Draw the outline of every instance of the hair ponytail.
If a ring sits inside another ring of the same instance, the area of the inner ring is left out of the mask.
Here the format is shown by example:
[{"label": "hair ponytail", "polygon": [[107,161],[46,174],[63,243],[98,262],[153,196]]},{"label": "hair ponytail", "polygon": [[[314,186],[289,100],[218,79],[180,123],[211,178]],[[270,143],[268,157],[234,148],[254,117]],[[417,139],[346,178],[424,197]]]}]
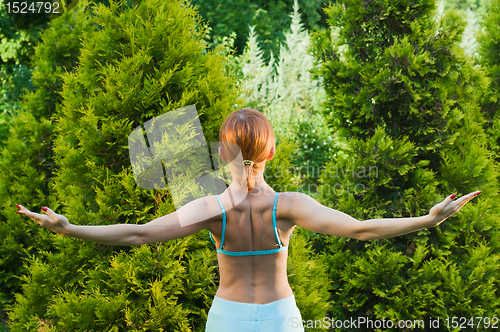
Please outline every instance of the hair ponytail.
[{"label": "hair ponytail", "polygon": [[247,179],[247,187],[248,191],[251,191],[253,188],[255,184],[254,172],[253,171],[253,166],[249,165],[245,165],[244,168],[244,173],[246,176],[247,177],[242,177]]}]

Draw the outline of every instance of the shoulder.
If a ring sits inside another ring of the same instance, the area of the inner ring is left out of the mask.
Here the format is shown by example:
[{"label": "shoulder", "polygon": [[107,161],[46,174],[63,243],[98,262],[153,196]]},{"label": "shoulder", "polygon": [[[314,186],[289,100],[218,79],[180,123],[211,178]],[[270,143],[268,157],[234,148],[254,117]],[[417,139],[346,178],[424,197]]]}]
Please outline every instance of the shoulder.
[{"label": "shoulder", "polygon": [[279,192],[279,199],[281,200],[288,201],[291,203],[297,203],[309,200],[313,200],[313,198],[306,194],[299,192]]},{"label": "shoulder", "polygon": [[218,220],[222,219],[221,218],[222,214],[221,208],[219,204],[219,200],[217,199],[217,195],[209,195],[211,196],[206,196],[200,199],[204,200],[203,201],[202,206],[203,204],[203,209],[206,213],[207,221]]},{"label": "shoulder", "polygon": [[279,195],[277,210],[280,216],[284,218],[293,220],[299,213],[303,209],[305,205],[312,202],[316,202],[314,199],[306,194],[298,192],[280,192]]},{"label": "shoulder", "polygon": [[198,223],[204,227],[202,228],[207,228],[212,221],[216,221],[221,219],[221,210],[218,204],[216,196],[207,196],[201,197],[187,203],[180,208],[177,212],[178,216],[181,226],[188,225],[194,223]]}]

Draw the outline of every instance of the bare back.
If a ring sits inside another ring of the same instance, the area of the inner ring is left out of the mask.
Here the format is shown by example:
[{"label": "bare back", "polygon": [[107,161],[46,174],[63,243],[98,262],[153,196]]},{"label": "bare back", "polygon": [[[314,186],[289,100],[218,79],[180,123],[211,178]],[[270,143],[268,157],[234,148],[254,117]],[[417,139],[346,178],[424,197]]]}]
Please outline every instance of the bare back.
[{"label": "bare back", "polygon": [[[245,256],[231,256],[220,253],[217,254],[220,274],[220,283],[216,296],[231,301],[262,304],[280,300],[293,294],[288,282],[286,269],[288,251],[281,251],[273,254]],[[279,248],[275,237],[273,227],[272,214],[276,193],[270,187],[265,191],[248,194],[239,204],[233,206],[229,190],[220,195],[220,200],[226,211],[226,223],[224,243],[224,249],[231,251],[251,251],[272,249]],[[280,192],[277,203],[276,220],[279,238],[284,246],[289,245],[289,237],[295,226],[287,216],[291,202],[291,196]],[[218,214],[209,223],[208,229],[213,233],[217,248],[219,248],[222,234],[222,213],[216,197],[207,197],[210,208],[218,210]]]}]

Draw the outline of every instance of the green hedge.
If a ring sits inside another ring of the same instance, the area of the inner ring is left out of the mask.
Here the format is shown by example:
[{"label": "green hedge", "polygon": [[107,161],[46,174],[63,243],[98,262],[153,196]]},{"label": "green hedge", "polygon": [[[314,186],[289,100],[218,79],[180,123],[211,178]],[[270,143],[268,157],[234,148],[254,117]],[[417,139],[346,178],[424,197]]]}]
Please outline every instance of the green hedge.
[{"label": "green hedge", "polygon": [[52,246],[49,233],[39,228],[37,224],[28,222],[25,217],[16,213],[15,204],[25,204],[35,211],[41,211],[41,207],[45,205],[54,206],[55,202],[50,184],[55,168],[53,145],[55,124],[51,118],[56,114],[56,110],[61,102],[61,92],[63,88],[63,73],[76,70],[80,47],[80,36],[85,32],[94,31],[94,26],[88,16],[88,4],[82,1],[76,9],[62,15],[50,22],[50,27],[41,34],[42,43],[35,48],[33,63],[35,69],[31,78],[36,89],[25,94],[21,103],[22,110],[12,119],[9,138],[1,151],[0,170],[0,194],[3,198],[0,207],[0,307],[12,302],[14,293],[20,290],[19,275],[26,272],[23,266],[24,259],[37,254],[38,249],[48,250]]},{"label": "green hedge", "polygon": [[[330,314],[336,318],[365,317],[372,319],[423,319],[426,323],[424,330],[431,330],[428,319],[441,317],[441,331],[456,330],[443,324],[445,317],[495,317],[500,313],[498,285],[500,270],[498,259],[500,254],[497,180],[498,172],[488,146],[488,136],[483,127],[485,120],[480,105],[480,97],[486,92],[488,80],[481,68],[475,68],[459,46],[465,23],[457,12],[449,11],[437,23],[434,19],[435,2],[428,0],[395,2],[382,0],[368,2],[348,1],[328,7],[329,23],[340,38],[333,40],[328,32],[320,32],[313,35],[313,50],[319,65],[316,74],[323,77],[328,99],[324,108],[324,114],[332,130],[341,133],[348,141],[345,153],[329,163],[321,178],[320,199],[323,203],[360,219],[422,216],[433,206],[451,193],[466,194],[475,190],[482,190],[483,194],[461,210],[459,214],[439,226],[391,239],[364,242],[337,238],[319,237],[315,250],[323,250],[331,279],[334,283]],[[371,330],[365,326],[359,330]]]}]

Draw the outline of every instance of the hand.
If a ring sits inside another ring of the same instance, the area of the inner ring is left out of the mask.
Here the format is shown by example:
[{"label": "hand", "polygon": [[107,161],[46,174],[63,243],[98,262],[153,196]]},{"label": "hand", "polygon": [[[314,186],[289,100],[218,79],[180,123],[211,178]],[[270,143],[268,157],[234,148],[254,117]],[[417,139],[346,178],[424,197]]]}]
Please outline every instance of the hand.
[{"label": "hand", "polygon": [[65,234],[69,228],[70,224],[67,218],[62,215],[54,213],[50,208],[43,207],[42,209],[46,214],[46,215],[33,212],[20,205],[15,204],[20,210],[16,212],[27,216],[42,226],[47,228],[56,233],[61,234]]},{"label": "hand", "polygon": [[462,207],[472,199],[481,193],[483,191],[476,191],[455,200],[456,194],[451,195],[446,198],[443,202],[437,204],[431,208],[429,215],[432,219],[432,226],[436,226],[443,222],[444,220],[458,212]]}]

